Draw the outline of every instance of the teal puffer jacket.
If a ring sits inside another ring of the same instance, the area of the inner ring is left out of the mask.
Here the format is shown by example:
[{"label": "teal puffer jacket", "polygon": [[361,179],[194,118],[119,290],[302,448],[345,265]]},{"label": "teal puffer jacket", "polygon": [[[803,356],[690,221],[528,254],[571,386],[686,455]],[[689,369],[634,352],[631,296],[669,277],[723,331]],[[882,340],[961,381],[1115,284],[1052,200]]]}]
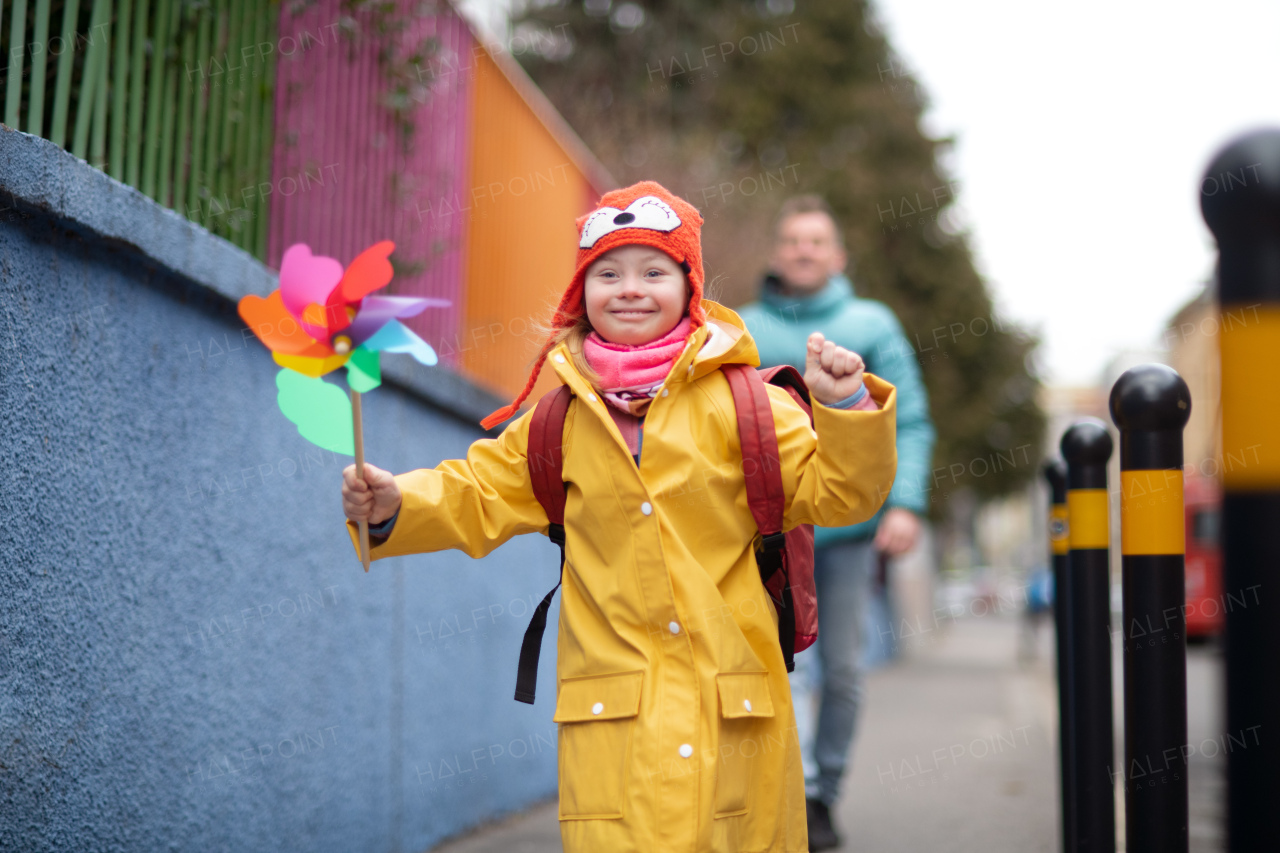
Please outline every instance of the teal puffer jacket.
[{"label": "teal puffer jacket", "polygon": [[928,399],[914,351],[893,312],[881,302],[857,297],[847,276],[832,276],[825,287],[816,293],[802,298],[783,294],[775,277],[765,277],[759,300],[736,309],[756,343],[763,367],[790,363],[803,373],[807,336],[816,330],[839,345],[853,350],[863,357],[868,371],[892,383],[898,389],[897,432],[898,469],[895,484],[884,506],[873,519],[847,528],[816,528],[815,543],[818,548],[846,540],[872,537],[886,508],[902,507],[923,515],[929,508],[932,455],[936,434],[929,415]]}]

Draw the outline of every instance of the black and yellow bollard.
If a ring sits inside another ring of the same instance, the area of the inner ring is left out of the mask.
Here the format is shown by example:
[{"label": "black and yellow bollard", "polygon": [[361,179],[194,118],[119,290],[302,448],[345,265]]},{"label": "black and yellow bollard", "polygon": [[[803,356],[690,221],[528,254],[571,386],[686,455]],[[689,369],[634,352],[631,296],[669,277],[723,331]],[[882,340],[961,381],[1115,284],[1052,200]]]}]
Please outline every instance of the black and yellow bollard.
[{"label": "black and yellow bollard", "polygon": [[1048,524],[1054,593],[1055,634],[1056,638],[1059,717],[1061,817],[1063,850],[1069,853],[1075,849],[1074,765],[1075,753],[1072,708],[1071,625],[1070,588],[1067,563],[1069,554],[1066,467],[1059,459],[1044,464],[1043,473],[1049,484],[1051,501]]},{"label": "black and yellow bollard", "polygon": [[1280,129],[1255,132],[1233,142],[1212,161],[1201,186],[1201,205],[1205,220],[1217,239],[1220,255],[1217,269],[1221,360],[1221,412],[1223,455],[1223,599],[1225,614],[1228,849],[1234,853],[1275,850],[1280,843]]},{"label": "black and yellow bollard", "polygon": [[1075,850],[1090,853],[1115,853],[1115,814],[1113,780],[1114,754],[1110,614],[1109,529],[1107,479],[1107,464],[1114,445],[1104,423],[1089,417],[1073,424],[1064,434],[1059,447],[1067,465],[1068,543],[1068,574],[1071,615],[1071,693],[1075,759],[1074,764]]},{"label": "black and yellow bollard", "polygon": [[1110,397],[1111,417],[1120,430],[1121,532],[1123,608],[1121,627],[1124,661],[1124,751],[1125,829],[1127,853],[1185,853],[1188,849],[1188,763],[1186,694],[1185,527],[1182,432],[1191,412],[1189,388],[1176,371],[1164,365],[1148,364],[1127,370],[1114,384]]}]

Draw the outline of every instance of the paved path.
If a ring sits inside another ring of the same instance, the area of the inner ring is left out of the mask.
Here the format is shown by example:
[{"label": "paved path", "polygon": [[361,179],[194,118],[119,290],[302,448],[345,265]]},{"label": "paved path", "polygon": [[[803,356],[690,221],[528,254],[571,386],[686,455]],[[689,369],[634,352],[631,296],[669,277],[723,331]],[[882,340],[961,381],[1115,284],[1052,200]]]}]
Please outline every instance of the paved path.
[{"label": "paved path", "polygon": [[[834,819],[846,840],[843,850],[882,853],[1051,853],[1058,850],[1056,762],[1056,700],[1051,669],[1051,637],[1044,631],[1037,661],[1018,662],[1016,618],[991,617],[960,621],[917,634],[916,645],[903,662],[872,673],[852,771]],[[435,849],[437,853],[560,853],[555,804],[549,804]],[[1222,849],[1220,825],[1221,763],[1201,756],[1191,767],[1193,853],[1214,853]],[[1192,648],[1189,664],[1190,739],[1193,744],[1216,737],[1219,663],[1216,649]],[[1120,718],[1119,693],[1120,669],[1116,659],[1117,723]]]},{"label": "paved path", "polygon": [[989,617],[931,626],[917,633],[911,656],[903,663],[877,671],[869,680],[867,705],[855,750],[854,768],[837,810],[837,825],[846,839],[845,850],[889,851],[1015,851],[1025,853],[1056,851],[1056,698],[1050,672],[1048,635],[1041,644],[1040,661],[1020,666],[1017,660],[1017,620]]}]

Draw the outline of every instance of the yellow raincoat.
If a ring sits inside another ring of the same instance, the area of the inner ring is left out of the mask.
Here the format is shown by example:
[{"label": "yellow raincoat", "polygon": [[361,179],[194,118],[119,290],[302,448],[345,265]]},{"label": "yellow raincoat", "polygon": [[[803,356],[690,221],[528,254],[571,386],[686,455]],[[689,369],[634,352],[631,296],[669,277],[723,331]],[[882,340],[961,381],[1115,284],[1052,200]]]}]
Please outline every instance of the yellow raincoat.
[{"label": "yellow raincoat", "polygon": [[[721,364],[758,364],[756,347],[736,313],[707,300],[708,326],[698,329],[648,410],[638,469],[603,400],[575,369],[563,344],[548,355],[549,364],[574,393],[565,422],[566,550],[559,629],[555,720],[559,725],[560,824],[565,853],[804,853],[808,850],[803,776],[787,675],[778,639],[776,613],[759,577],[752,543],[758,532],[747,505],[733,399]],[[481,558],[517,534],[547,531],[548,521],[531,488],[526,455],[531,414],[526,412],[497,438],[475,441],[466,457],[395,477],[404,498],[397,523],[386,540],[372,547],[372,559],[455,548]],[[842,411],[814,404],[815,428],[784,391],[769,386],[783,468],[787,529],[803,523],[843,527],[872,517],[888,494],[895,475],[895,389],[869,374],[864,380],[880,411]],[[355,524],[347,525],[358,550]]]}]

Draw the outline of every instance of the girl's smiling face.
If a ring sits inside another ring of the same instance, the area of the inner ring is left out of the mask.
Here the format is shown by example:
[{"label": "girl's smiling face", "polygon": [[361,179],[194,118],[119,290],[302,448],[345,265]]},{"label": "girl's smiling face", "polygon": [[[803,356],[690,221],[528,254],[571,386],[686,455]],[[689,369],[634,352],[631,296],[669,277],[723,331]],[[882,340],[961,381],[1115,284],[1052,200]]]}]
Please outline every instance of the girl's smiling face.
[{"label": "girl's smiling face", "polygon": [[584,281],[584,301],[588,319],[596,332],[607,341],[631,346],[646,344],[666,334],[679,323],[685,312],[689,298],[689,290],[682,267],[663,251],[646,245],[628,245],[611,249],[589,266]]}]

